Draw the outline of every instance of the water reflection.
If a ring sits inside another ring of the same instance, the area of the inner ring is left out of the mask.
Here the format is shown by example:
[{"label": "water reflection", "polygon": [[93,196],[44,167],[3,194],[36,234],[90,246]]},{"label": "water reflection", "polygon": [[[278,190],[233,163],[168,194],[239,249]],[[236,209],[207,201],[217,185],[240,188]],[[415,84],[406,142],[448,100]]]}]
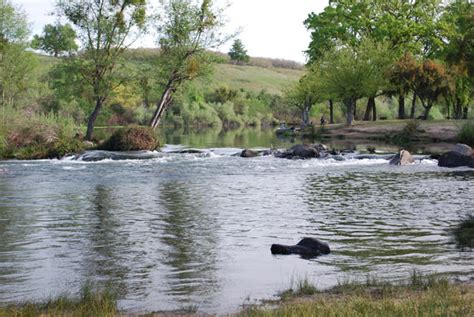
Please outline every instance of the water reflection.
[{"label": "water reflection", "polygon": [[124,295],[127,289],[127,285],[124,281],[131,269],[126,265],[127,261],[127,257],[131,254],[123,251],[133,249],[128,237],[128,232],[121,226],[121,221],[117,216],[117,207],[114,205],[118,202],[114,197],[112,187],[97,184],[90,196],[91,204],[90,211],[94,217],[91,220],[88,236],[91,245],[90,249],[91,253],[86,259],[85,268],[87,268],[86,277],[87,278],[100,280],[113,286],[115,291],[119,291]]},{"label": "water reflection", "polygon": [[182,302],[188,303],[192,298],[201,297],[198,302],[202,301],[202,297],[209,297],[217,290],[218,282],[215,277],[219,238],[217,234],[219,227],[216,216],[205,202],[205,194],[196,187],[191,189],[189,183],[173,181],[163,184],[159,191],[160,200],[165,209],[161,217],[163,224],[163,234],[161,240],[165,247],[163,251],[163,263],[171,267],[169,279],[169,289],[168,293]]}]

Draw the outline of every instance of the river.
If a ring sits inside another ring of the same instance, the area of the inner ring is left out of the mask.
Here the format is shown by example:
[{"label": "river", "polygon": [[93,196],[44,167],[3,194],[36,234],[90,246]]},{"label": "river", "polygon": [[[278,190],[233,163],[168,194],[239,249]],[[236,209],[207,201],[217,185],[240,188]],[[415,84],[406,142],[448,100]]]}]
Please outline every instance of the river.
[{"label": "river", "polygon": [[[0,303],[40,300],[68,292],[73,295],[87,282],[114,288],[120,293],[119,308],[133,312],[173,310],[192,307],[204,312],[219,313],[237,311],[242,304],[265,298],[272,298],[278,292],[305,278],[320,288],[327,288],[346,280],[365,280],[368,275],[390,280],[406,279],[414,269],[426,273],[445,273],[465,280],[474,278],[474,253],[457,250],[449,231],[473,211],[474,170],[439,168],[434,160],[422,160],[411,166],[391,167],[386,160],[317,160],[297,161],[265,157],[247,159],[230,156],[245,147],[289,146],[289,142],[259,135],[245,137],[170,135],[162,153],[149,160],[104,161],[91,163],[74,160],[1,161],[0,170],[8,171],[0,175]],[[298,256],[273,256],[270,252],[271,243],[294,244],[304,236],[316,237],[330,243],[332,254],[305,260]],[[183,146],[206,148],[205,154],[178,154],[166,153]]]}]

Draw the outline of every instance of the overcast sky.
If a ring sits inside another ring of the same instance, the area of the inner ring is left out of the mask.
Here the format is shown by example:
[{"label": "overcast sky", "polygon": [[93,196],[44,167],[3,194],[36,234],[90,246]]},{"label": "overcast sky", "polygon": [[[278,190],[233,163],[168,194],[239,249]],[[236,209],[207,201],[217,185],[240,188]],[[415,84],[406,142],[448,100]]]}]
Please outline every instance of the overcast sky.
[{"label": "overcast sky", "polygon": [[[305,58],[303,51],[307,49],[311,37],[302,24],[310,12],[321,12],[327,4],[328,0],[216,0],[220,3],[229,2],[231,5],[226,14],[229,21],[227,25],[228,32],[233,32],[241,27],[242,31],[239,36],[248,50],[249,55],[257,57],[267,57],[289,59],[304,62]],[[27,14],[32,25],[33,34],[40,33],[45,24],[54,22],[55,18],[49,14],[53,11],[54,0],[12,0],[13,3],[21,6]],[[150,38],[142,42],[142,46],[155,47],[154,39]],[[223,52],[227,52],[231,43],[219,49]]]}]

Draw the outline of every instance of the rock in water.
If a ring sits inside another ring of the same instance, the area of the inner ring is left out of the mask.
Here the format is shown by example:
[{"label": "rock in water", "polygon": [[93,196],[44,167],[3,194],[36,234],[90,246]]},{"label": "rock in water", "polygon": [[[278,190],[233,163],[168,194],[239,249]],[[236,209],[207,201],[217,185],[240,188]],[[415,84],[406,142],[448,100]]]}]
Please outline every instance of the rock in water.
[{"label": "rock in water", "polygon": [[393,157],[390,161],[390,165],[394,165],[401,166],[413,164],[415,161],[415,160],[411,154],[407,151],[405,150],[401,150],[400,152]]},{"label": "rock in water", "polygon": [[293,254],[297,254],[305,256],[318,256],[324,254],[330,254],[330,249],[328,244],[317,239],[311,238],[303,238],[298,244],[290,246],[277,244],[273,244],[271,247],[271,253],[274,254],[286,255]]},{"label": "rock in water", "polygon": [[258,155],[260,154],[256,151],[248,149],[245,149],[240,153],[240,157],[247,158],[251,158],[260,156]]},{"label": "rock in water", "polygon": [[438,160],[438,165],[441,167],[465,167],[463,166],[474,168],[474,150],[467,145],[463,144],[457,144],[452,150],[440,156]]},{"label": "rock in water", "polygon": [[315,146],[307,145],[296,145],[280,154],[276,155],[276,157],[290,159],[303,159],[318,158],[320,155],[319,151]]}]

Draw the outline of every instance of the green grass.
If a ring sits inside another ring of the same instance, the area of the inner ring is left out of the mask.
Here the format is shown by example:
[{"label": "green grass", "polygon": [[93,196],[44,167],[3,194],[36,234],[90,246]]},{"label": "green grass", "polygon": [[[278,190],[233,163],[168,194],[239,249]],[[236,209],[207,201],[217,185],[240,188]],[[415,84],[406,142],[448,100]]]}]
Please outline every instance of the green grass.
[{"label": "green grass", "polygon": [[[434,276],[423,276],[415,271],[407,283],[394,284],[377,281],[373,278],[368,278],[366,283],[356,283],[347,281],[328,291],[318,291],[308,286],[306,282],[300,283],[301,287],[291,296],[287,297],[275,308],[253,306],[241,312],[239,316],[383,316],[472,316],[474,312],[474,290],[471,286],[449,283],[447,279]],[[313,295],[301,297],[298,292],[310,289]]]},{"label": "green grass", "polygon": [[13,317],[54,316],[101,316],[105,317],[110,316],[114,316],[118,315],[116,296],[110,289],[100,290],[94,289],[91,285],[87,284],[82,289],[79,297],[75,298],[71,298],[67,296],[62,296],[48,300],[42,303],[27,303],[0,308],[0,317]]},{"label": "green grass", "polygon": [[268,93],[275,94],[282,94],[283,89],[293,82],[299,80],[303,73],[301,70],[297,70],[278,68],[266,68],[255,66],[240,66],[225,64],[217,64],[215,67],[215,71],[209,83],[201,81],[195,84],[199,87],[212,87],[217,88],[223,86],[227,86],[233,89],[243,89],[257,93],[264,90]]},{"label": "green grass", "polygon": [[470,120],[465,123],[461,128],[458,135],[458,141],[465,144],[472,146],[474,146],[474,120]]}]

